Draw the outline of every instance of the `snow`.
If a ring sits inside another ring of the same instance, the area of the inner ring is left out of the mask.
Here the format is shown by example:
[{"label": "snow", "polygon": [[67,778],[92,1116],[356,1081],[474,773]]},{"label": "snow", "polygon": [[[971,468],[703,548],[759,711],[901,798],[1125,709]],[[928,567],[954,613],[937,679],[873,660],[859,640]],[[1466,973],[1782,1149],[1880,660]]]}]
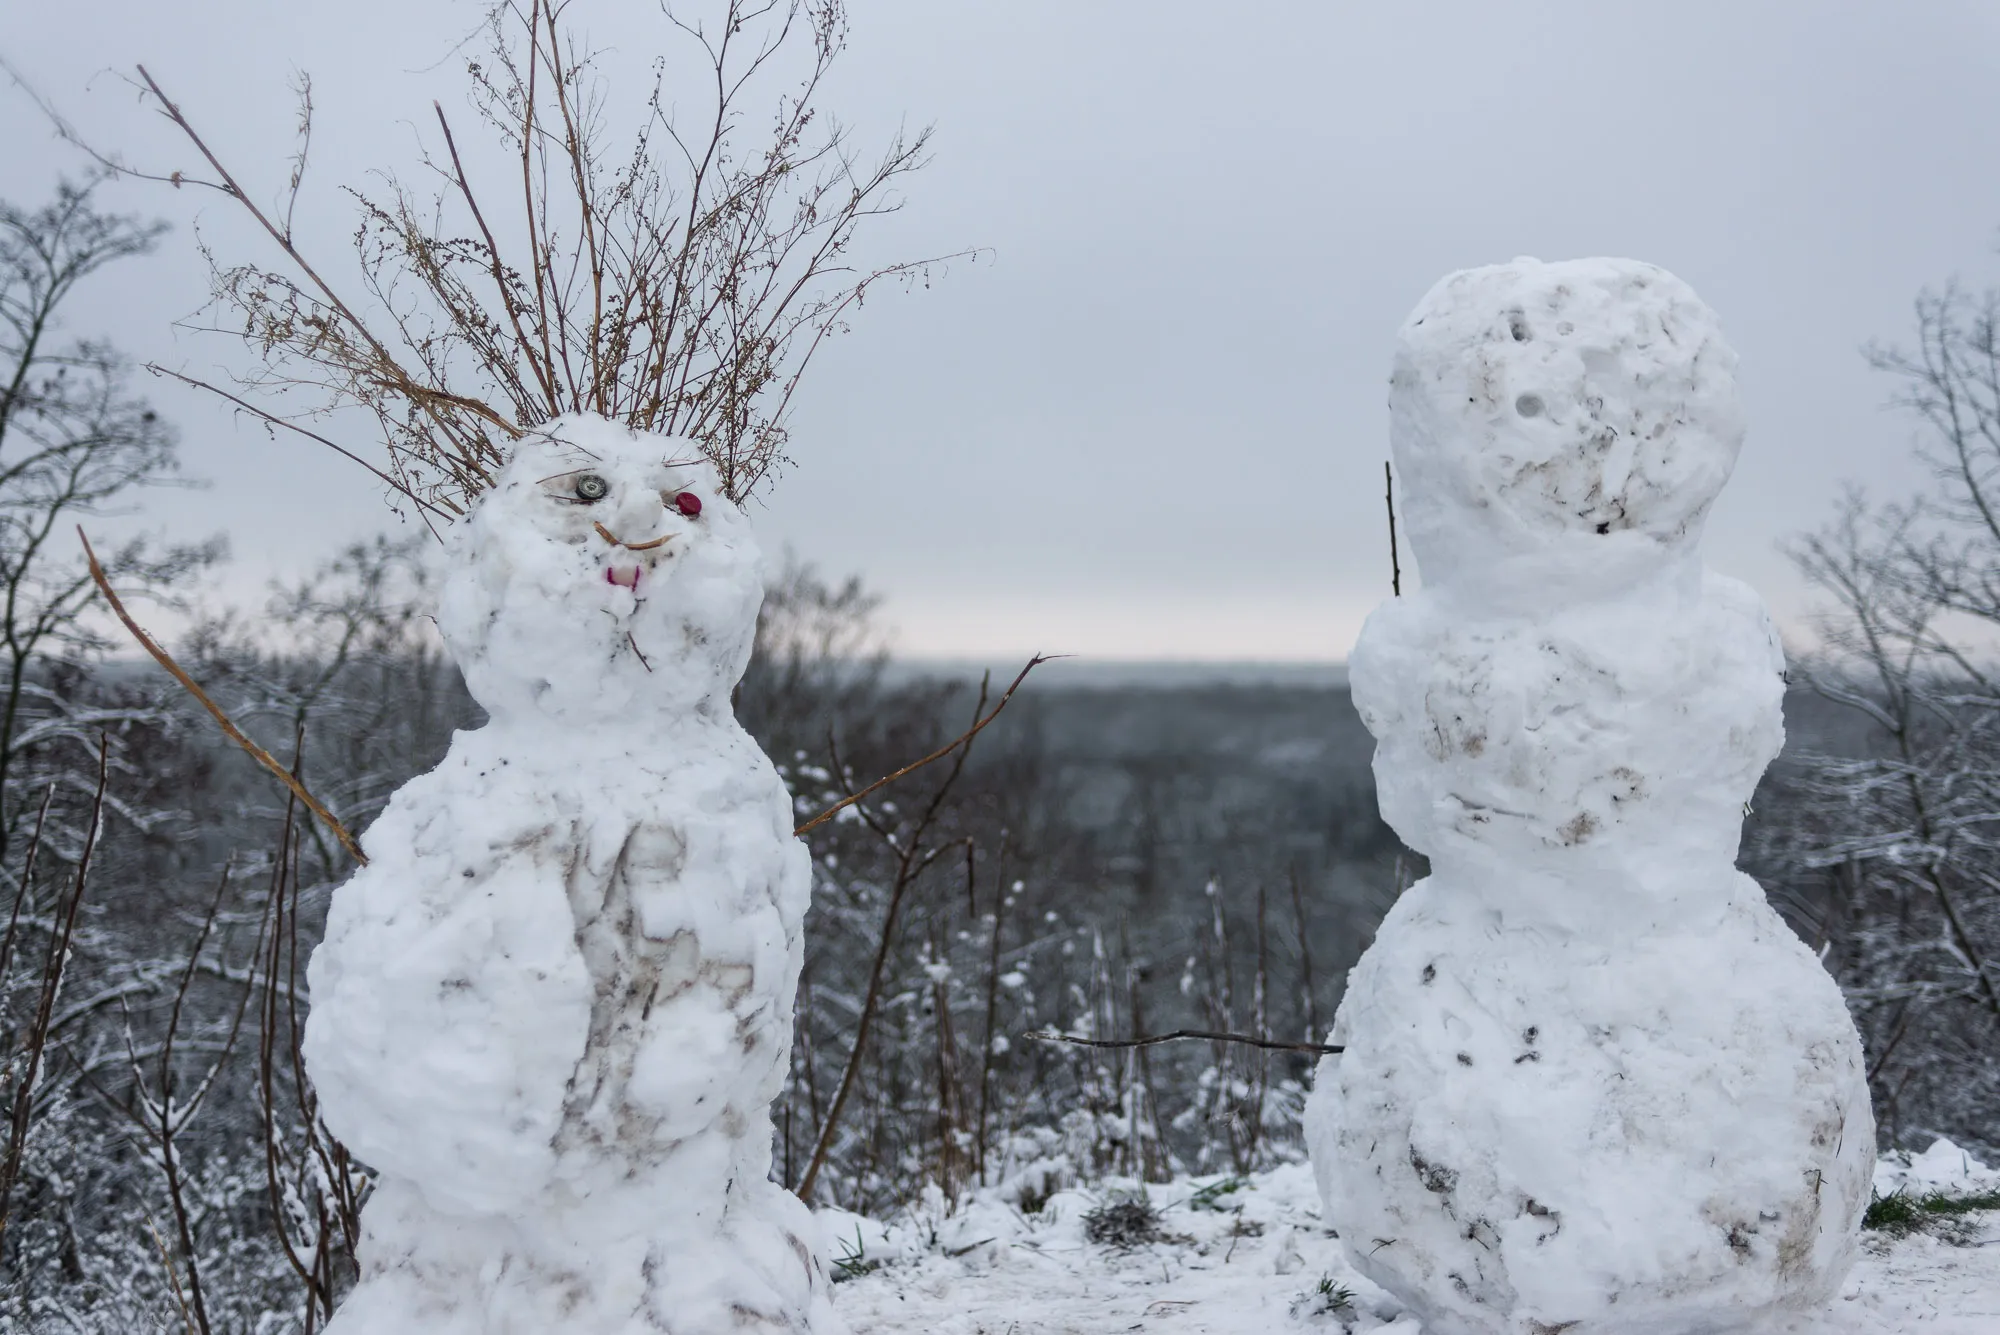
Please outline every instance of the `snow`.
[{"label": "snow", "polygon": [[1635,261],[1518,262],[1449,276],[1421,302],[1400,333],[1391,383],[1392,441],[1424,588],[1372,614],[1349,664],[1355,704],[1378,743],[1374,769],[1382,814],[1433,871],[1397,901],[1351,977],[1315,1087],[1306,1127],[1332,1226],[1371,1244],[1354,1263],[1442,1335],[1755,1331],[1771,1314],[1809,1312],[1831,1299],[1853,1258],[1875,1141],[1858,1040],[1836,985],[1734,864],[1743,806],[1782,741],[1783,652],[1756,594],[1700,565],[1701,521],[1727,478],[1744,434],[1734,360],[1712,312],[1672,275]]},{"label": "snow", "polygon": [[[1156,1332],[1160,1335],[1266,1335],[1290,1331],[1348,1335],[1439,1335],[1398,1301],[1357,1272],[1324,1224],[1315,1181],[1303,1165],[1287,1165],[1256,1175],[1215,1199],[1216,1209],[1195,1208],[1196,1193],[1221,1181],[1211,1176],[1148,1186],[1168,1238],[1126,1250],[1091,1243],[1084,1237],[1083,1216],[1130,1182],[1058,1192],[1039,1211],[1021,1211],[1011,1188],[984,1188],[948,1216],[935,1195],[890,1222],[830,1210],[818,1212],[833,1253],[860,1273],[835,1285],[835,1307],[854,1329],[880,1335],[1103,1335],[1107,1332]],[[2000,1330],[2000,1214],[1976,1217],[1977,1234],[1959,1246],[1920,1233],[1896,1240],[1871,1235],[1837,1297],[1825,1313],[1772,1322],[1762,1335],[1991,1335]],[[1968,1166],[1925,1179],[1938,1189],[1970,1191],[2000,1178],[1947,1145],[1930,1153]],[[1318,1289],[1348,1289],[1351,1305],[1331,1311]],[[1883,1160],[1883,1173],[1902,1171],[1892,1158]]]},{"label": "snow", "polygon": [[1948,1139],[1940,1137],[1922,1154],[1916,1155],[1900,1152],[1885,1155],[1877,1162],[1872,1189],[1877,1197],[1886,1197],[1899,1194],[1919,1196],[1940,1192],[1958,1194],[1989,1193],[2000,1189],[2000,1170],[1989,1169]]},{"label": "snow", "polygon": [[[402,788],[362,840],[370,862],[334,894],[325,941],[311,961],[306,1057],[328,1127],[380,1176],[363,1216],[362,1275],[328,1335],[602,1335],[729,1330],[837,1334],[813,1224],[803,1205],[769,1181],[772,1102],[786,1073],[811,871],[779,775],[734,718],[728,693],[746,665],[761,597],[761,560],[746,518],[723,497],[693,443],[639,435],[601,419],[566,417],[524,441],[452,539],[438,625],[491,722],[456,736],[444,762]],[[691,490],[703,502],[696,516],[674,500]]]}]

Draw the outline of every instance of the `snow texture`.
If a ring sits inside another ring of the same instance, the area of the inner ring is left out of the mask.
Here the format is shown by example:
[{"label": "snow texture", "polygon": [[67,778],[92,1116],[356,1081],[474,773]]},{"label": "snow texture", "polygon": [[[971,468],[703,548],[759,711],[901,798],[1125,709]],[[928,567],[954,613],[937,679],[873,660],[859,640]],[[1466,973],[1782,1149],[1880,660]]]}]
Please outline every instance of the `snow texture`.
[{"label": "snow texture", "polygon": [[1939,1138],[1921,1155],[1897,1152],[1883,1156],[1876,1165],[1873,1182],[1873,1194],[1884,1198],[1900,1194],[1919,1198],[1936,1193],[1959,1195],[1985,1194],[2000,1191],[2000,1171],[1988,1168],[1948,1139]]},{"label": "snow texture", "polygon": [[836,1333],[814,1222],[802,1203],[769,1181],[772,1102],[787,1068],[810,870],[780,778],[732,714],[730,693],[750,654],[761,593],[761,560],[750,528],[691,442],[638,434],[600,418],[562,417],[525,439],[452,539],[437,622],[490,723],[457,735],[444,762],[402,788],[362,840],[370,862],[334,894],[325,941],[311,960],[306,1056],[328,1127],[380,1176],[363,1216],[362,1275],[328,1335],[708,1335],[720,1331]]},{"label": "snow texture", "polygon": [[[1437,1335],[1397,1298],[1357,1272],[1347,1252],[1325,1227],[1312,1175],[1300,1164],[1229,1181],[1185,1178],[1145,1188],[1161,1211],[1161,1237],[1126,1250],[1089,1243],[1084,1215],[1132,1182],[1058,1191],[1044,1202],[1022,1198],[1019,1180],[981,1189],[948,1214],[935,1194],[887,1221],[822,1209],[821,1224],[848,1279],[835,1285],[835,1305],[855,1329],[877,1335],[1091,1335],[1131,1331],[1169,1335]],[[1773,1321],[1771,1335],[1991,1335],[2000,1330],[2000,1214],[1973,1216],[1974,1233],[1961,1246],[1918,1232],[1905,1237],[1871,1235],[1830,1309]],[[1943,1142],[1915,1162],[1935,1171],[1923,1179],[1926,1190],[1983,1191],[2000,1178]],[[1879,1170],[1884,1181],[1900,1181],[1909,1166],[1891,1156]],[[1013,1173],[1033,1186],[1035,1173]]]},{"label": "snow texture", "polygon": [[1851,1263],[1873,1163],[1874,1135],[1858,1040],[1835,983],[1734,864],[1743,807],[1782,740],[1783,653],[1759,599],[1744,585],[1704,570],[1697,549],[1706,513],[1731,471],[1744,431],[1733,356],[1711,311],[1678,279],[1648,264],[1600,259],[1550,265],[1528,260],[1450,275],[1423,299],[1400,332],[1391,384],[1392,443],[1424,591],[1383,605],[1369,618],[1349,664],[1354,701],[1378,743],[1374,766],[1382,814],[1433,871],[1399,899],[1351,976],[1311,1104],[1307,1130],[1328,1213],[1360,1271],[1405,1302],[1432,1335],[1682,1335],[1767,1329],[1778,1314],[1811,1311],[1831,1299]]}]

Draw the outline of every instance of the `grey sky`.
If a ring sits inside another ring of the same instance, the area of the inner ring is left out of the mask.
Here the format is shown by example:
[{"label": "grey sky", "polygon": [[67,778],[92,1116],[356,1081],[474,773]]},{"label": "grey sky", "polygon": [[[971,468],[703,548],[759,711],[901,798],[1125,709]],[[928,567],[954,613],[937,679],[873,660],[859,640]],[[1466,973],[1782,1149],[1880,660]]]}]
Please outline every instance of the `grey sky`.
[{"label": "grey sky", "polygon": [[[902,121],[937,123],[936,163],[908,184],[909,207],[870,242],[881,257],[991,246],[992,260],[955,268],[927,292],[871,298],[853,333],[822,353],[794,425],[797,462],[760,520],[771,542],[880,587],[909,652],[986,655],[1040,648],[1116,656],[1337,658],[1388,583],[1380,488],[1388,340],[1410,306],[1445,271],[1516,256],[1631,255],[1672,268],[1718,309],[1742,357],[1753,431],[1709,534],[1710,562],[1753,581],[1789,621],[1804,598],[1776,543],[1822,520],[1848,479],[1888,496],[1918,486],[1906,422],[1879,409],[1889,387],[1857,355],[1865,339],[1903,336],[1916,289],[1954,276],[1987,282],[2000,198],[1991,145],[2000,117],[2000,10],[1982,0],[1897,5],[1838,2],[1217,4],[856,0],[850,48],[826,100],[867,144]],[[448,52],[478,7],[444,0],[67,2],[17,7],[0,28],[0,48],[95,135],[158,161],[186,158],[106,70],[142,60],[273,194],[283,182],[293,66],[312,72],[319,109],[311,231],[337,253],[352,218],[336,187],[376,167],[407,167],[431,97],[461,107],[463,78]],[[353,467],[244,427],[165,384],[155,399],[184,428],[189,468],[215,485],[151,504],[151,519],[182,534],[231,529],[240,591],[385,521],[377,489]],[[202,366],[229,352],[167,327],[202,296],[191,221],[227,248],[253,244],[214,196],[121,187],[117,201],[179,223],[162,256],[128,265],[75,311],[76,329],[109,331],[136,354]],[[45,137],[25,99],[4,88],[0,196],[33,202],[74,159]],[[589,6],[595,37],[643,53],[651,39],[650,5]]]}]

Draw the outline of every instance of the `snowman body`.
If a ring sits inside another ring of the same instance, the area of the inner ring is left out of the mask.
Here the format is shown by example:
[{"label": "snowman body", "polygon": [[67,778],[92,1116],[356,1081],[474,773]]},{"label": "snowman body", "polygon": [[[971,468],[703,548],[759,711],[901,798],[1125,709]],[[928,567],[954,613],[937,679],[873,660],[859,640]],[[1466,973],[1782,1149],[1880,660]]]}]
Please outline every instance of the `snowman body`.
[{"label": "snowman body", "polygon": [[748,659],[761,593],[759,557],[749,529],[691,443],[638,434],[598,418],[570,417],[525,440],[458,532],[438,625],[490,723],[457,735],[444,762],[400,789],[362,841],[371,861],[334,894],[325,941],[312,957],[305,1053],[327,1125],[378,1177],[363,1214],[360,1281],[333,1319],[330,1335],[630,1335],[721,1331],[837,1332],[809,1212],[770,1180],[771,1104],[785,1079],[811,871],[781,779],[732,714],[728,696]]},{"label": "snowman body", "polygon": [[1375,770],[1382,813],[1433,870],[1399,899],[1351,976],[1306,1120],[1328,1217],[1358,1268],[1408,1302],[1436,1335],[1683,1335],[1776,1329],[1830,1299],[1851,1260],[1875,1144],[1859,1044],[1836,985],[1734,864],[1743,807],[1782,742],[1783,652],[1755,593],[1700,566],[1700,528],[1743,437],[1733,358],[1707,308],[1671,274],[1633,261],[1521,262],[1444,279],[1401,330],[1391,395],[1393,442],[1425,588],[1372,614],[1351,658],[1352,697],[1378,743]]}]

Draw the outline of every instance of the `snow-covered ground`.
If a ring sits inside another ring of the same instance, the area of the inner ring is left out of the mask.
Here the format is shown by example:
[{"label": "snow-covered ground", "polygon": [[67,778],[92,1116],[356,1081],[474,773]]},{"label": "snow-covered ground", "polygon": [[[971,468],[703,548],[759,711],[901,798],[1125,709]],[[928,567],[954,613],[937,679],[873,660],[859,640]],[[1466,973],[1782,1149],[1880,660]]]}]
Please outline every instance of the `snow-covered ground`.
[{"label": "snow-covered ground", "polygon": [[[1261,1335],[1284,1331],[1424,1335],[1421,1324],[1347,1265],[1339,1242],[1324,1230],[1311,1170],[1301,1163],[1257,1175],[1233,1190],[1216,1190],[1214,1176],[1148,1187],[1163,1237],[1124,1248],[1088,1241],[1085,1216],[1134,1187],[1128,1182],[1056,1193],[1031,1214],[1006,1201],[1006,1192],[983,1192],[947,1218],[936,1195],[888,1225],[831,1209],[819,1214],[832,1258],[849,1277],[836,1284],[836,1307],[858,1335],[1108,1335],[1111,1331]],[[1834,1308],[1791,1327],[1799,1335],[2000,1335],[2000,1212],[1966,1216],[1964,1232],[1955,1242],[1920,1230],[1898,1239],[1871,1232]],[[2000,1177],[1942,1141],[1910,1163],[1885,1158],[1876,1172],[1877,1192],[1990,1191],[2000,1187]]]}]

